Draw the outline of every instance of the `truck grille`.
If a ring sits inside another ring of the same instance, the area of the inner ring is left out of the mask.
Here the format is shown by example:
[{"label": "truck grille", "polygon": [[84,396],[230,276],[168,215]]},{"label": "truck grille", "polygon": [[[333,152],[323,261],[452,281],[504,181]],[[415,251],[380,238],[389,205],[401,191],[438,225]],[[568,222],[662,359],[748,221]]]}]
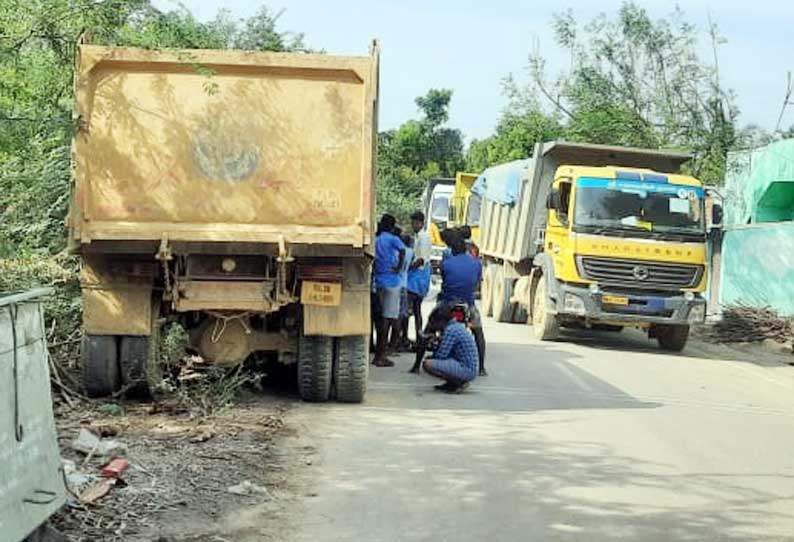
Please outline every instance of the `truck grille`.
[{"label": "truck grille", "polygon": [[577,260],[580,275],[584,278],[607,284],[622,285],[648,289],[671,289],[675,290],[697,286],[703,274],[703,266],[699,265],[663,263],[660,262],[579,256]]}]

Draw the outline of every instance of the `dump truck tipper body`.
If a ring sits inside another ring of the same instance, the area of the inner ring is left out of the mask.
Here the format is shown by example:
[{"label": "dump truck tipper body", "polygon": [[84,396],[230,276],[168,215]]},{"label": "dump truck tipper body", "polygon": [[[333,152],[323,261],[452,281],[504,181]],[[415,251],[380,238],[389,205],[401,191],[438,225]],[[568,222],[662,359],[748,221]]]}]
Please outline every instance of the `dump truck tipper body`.
[{"label": "dump truck tipper body", "polygon": [[531,318],[537,336],[542,339],[555,337],[560,326],[614,329],[630,326],[646,328],[664,349],[680,350],[685,345],[689,323],[702,321],[705,315],[706,262],[704,190],[698,179],[676,173],[691,156],[683,153],[563,142],[538,143],[531,158],[489,168],[480,177],[472,190],[482,196],[480,251],[486,263],[482,290],[484,311],[501,321]]},{"label": "dump truck tipper body", "polygon": [[[333,383],[342,400],[360,400],[369,329],[369,266],[374,224],[373,157],[376,134],[378,57],[376,45],[368,57],[226,51],[160,51],[80,45],[75,77],[77,131],[73,143],[74,187],[69,223],[70,248],[82,256],[86,376],[88,388],[96,394],[110,392],[127,380],[143,378],[142,355],[159,322],[177,320],[189,327],[194,347],[206,357],[225,366],[240,363],[253,351],[275,352],[286,362],[298,361],[303,397],[322,401]],[[115,349],[118,359],[99,363]]]}]

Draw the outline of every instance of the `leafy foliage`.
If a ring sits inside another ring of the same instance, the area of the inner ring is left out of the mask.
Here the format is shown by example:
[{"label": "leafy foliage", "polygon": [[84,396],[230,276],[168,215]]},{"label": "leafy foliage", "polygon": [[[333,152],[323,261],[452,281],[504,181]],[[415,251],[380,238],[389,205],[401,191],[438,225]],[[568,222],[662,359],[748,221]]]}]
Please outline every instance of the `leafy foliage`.
[{"label": "leafy foliage", "polygon": [[422,116],[419,120],[409,120],[396,129],[380,133],[378,139],[378,213],[389,212],[404,221],[411,212],[418,208],[420,197],[428,179],[441,176],[451,177],[464,166],[463,141],[461,131],[444,126],[449,116],[449,108],[453,91],[446,89],[430,89],[426,95],[415,99]]},{"label": "leafy foliage", "polygon": [[521,89],[509,78],[505,87],[510,103],[503,113],[493,136],[472,143],[467,156],[468,168],[477,171],[496,163],[530,155],[534,142],[551,139],[652,148],[692,150],[696,156],[690,171],[705,182],[719,184],[723,179],[727,152],[733,148],[752,145],[770,138],[761,130],[750,128],[740,131],[735,127],[738,113],[733,94],[721,85],[718,67],[718,51],[724,40],[713,23],[707,31],[714,57],[707,62],[698,55],[698,32],[678,8],[668,17],[652,21],[646,10],[631,2],[625,2],[613,17],[602,15],[587,23],[580,23],[571,11],[558,14],[553,21],[556,44],[569,52],[571,63],[568,71],[551,81],[547,78],[545,60],[537,50],[530,57],[529,68],[531,84]]}]

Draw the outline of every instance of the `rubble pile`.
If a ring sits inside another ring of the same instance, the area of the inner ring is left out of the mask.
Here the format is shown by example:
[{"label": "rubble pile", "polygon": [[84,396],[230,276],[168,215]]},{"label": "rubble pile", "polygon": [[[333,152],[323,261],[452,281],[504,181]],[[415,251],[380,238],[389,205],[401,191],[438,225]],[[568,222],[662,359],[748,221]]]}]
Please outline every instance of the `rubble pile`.
[{"label": "rubble pile", "polygon": [[705,332],[704,337],[715,342],[729,343],[744,342],[759,342],[767,340],[772,340],[779,343],[790,343],[794,337],[794,319],[781,316],[774,310],[767,307],[759,308],[743,305],[725,307],[721,320],[713,325]]},{"label": "rubble pile", "polygon": [[64,478],[68,489],[67,506],[51,520],[71,542],[122,542],[128,540],[163,540],[182,539],[176,534],[189,529],[212,533],[225,513],[242,505],[256,505],[278,499],[279,487],[286,483],[272,447],[273,440],[283,429],[284,406],[252,399],[208,417],[196,416],[176,402],[151,404],[113,403],[119,412],[90,403],[57,419],[62,449]]}]

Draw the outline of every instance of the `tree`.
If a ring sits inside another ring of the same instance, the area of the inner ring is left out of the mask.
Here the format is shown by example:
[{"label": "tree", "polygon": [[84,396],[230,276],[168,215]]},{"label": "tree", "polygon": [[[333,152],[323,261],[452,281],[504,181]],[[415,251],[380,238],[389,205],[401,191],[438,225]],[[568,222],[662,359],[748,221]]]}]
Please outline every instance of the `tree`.
[{"label": "tree", "polygon": [[499,119],[493,135],[481,140],[473,140],[467,153],[466,170],[480,172],[492,165],[524,158],[531,156],[536,143],[556,139],[563,135],[563,128],[558,114],[545,112],[534,95],[521,92],[512,78],[508,78],[504,85],[504,92],[508,95],[509,102]]},{"label": "tree", "polygon": [[452,91],[447,89],[431,89],[423,96],[415,100],[421,114],[421,119],[407,121],[396,129],[380,133],[378,139],[378,213],[389,212],[404,220],[417,207],[427,179],[440,176],[451,177],[464,166],[462,136],[461,131],[444,126],[449,116]]},{"label": "tree", "polygon": [[736,144],[735,122],[738,114],[733,95],[721,85],[718,66],[718,47],[725,42],[712,22],[708,27],[713,56],[711,63],[701,60],[697,48],[698,35],[694,26],[686,22],[682,10],[676,9],[670,17],[654,21],[643,8],[632,2],[624,2],[614,19],[603,15],[587,24],[580,24],[571,11],[555,16],[554,23],[556,43],[570,52],[571,68],[551,85],[546,79],[544,58],[536,51],[529,62],[533,85],[527,92],[538,93],[565,119],[565,137],[570,140],[657,148],[666,147],[692,150],[697,154],[691,171],[709,183],[722,182],[727,152]]}]

